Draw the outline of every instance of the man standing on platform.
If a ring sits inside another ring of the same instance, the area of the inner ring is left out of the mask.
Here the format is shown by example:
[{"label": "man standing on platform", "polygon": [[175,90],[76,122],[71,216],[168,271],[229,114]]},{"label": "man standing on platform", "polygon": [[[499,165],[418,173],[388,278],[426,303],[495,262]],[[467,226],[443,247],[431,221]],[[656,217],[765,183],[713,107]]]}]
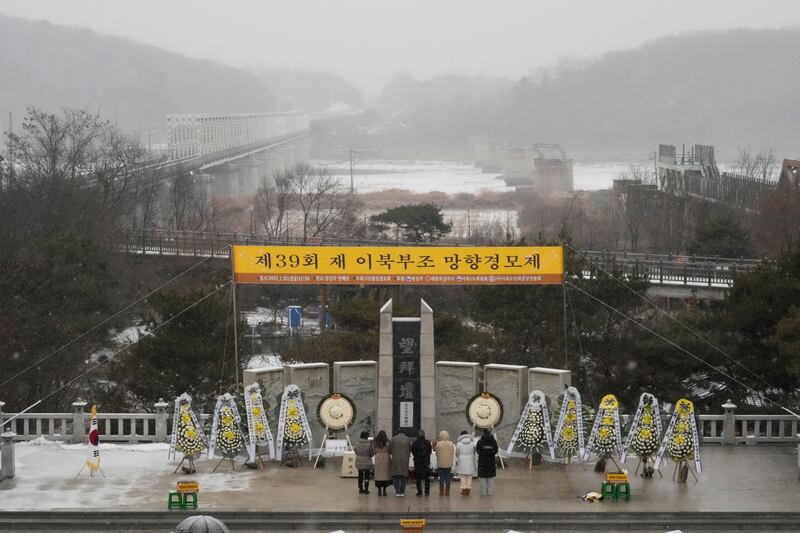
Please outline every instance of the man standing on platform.
[{"label": "man standing on platform", "polygon": [[410,453],[411,441],[401,430],[391,439],[391,473],[396,497],[404,497],[408,472]]}]

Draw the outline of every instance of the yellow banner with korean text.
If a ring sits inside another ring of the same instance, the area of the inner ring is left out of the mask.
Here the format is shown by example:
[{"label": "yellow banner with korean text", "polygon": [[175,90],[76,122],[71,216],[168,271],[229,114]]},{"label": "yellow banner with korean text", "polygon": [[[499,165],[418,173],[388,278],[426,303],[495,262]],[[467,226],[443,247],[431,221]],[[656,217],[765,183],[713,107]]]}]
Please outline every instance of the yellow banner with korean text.
[{"label": "yellow banner with korean text", "polygon": [[350,284],[369,285],[380,284],[393,285],[412,284],[416,285],[543,284],[561,284],[563,280],[563,248],[559,246],[519,247],[399,247],[277,246],[233,246],[233,267],[235,283],[250,284]]}]

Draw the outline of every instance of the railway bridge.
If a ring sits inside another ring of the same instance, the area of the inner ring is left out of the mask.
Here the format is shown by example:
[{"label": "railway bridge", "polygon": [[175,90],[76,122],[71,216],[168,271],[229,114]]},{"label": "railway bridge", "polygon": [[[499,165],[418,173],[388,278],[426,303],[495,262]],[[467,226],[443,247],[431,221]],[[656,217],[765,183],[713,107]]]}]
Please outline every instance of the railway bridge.
[{"label": "railway bridge", "polygon": [[301,112],[280,112],[276,113],[205,114],[172,114],[167,116],[167,146],[165,155],[152,166],[163,174],[167,180],[183,173],[192,174],[196,185],[204,189],[211,196],[237,196],[254,194],[263,179],[271,180],[275,170],[291,167],[298,163],[307,162],[309,149],[309,115]]}]

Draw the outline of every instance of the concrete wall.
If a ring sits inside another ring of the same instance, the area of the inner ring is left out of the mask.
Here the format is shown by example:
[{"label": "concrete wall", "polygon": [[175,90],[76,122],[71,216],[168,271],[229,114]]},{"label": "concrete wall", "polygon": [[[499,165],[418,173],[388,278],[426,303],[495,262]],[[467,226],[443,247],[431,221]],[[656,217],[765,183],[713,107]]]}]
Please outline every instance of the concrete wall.
[{"label": "concrete wall", "polygon": [[252,369],[245,370],[243,379],[244,387],[257,382],[261,385],[262,391],[262,396],[267,415],[270,428],[274,433],[277,429],[281,399],[286,383],[284,379],[284,367],[268,367],[270,368]]},{"label": "concrete wall", "polygon": [[365,430],[374,436],[377,430],[377,402],[378,380],[378,363],[374,361],[333,362],[333,380],[332,391],[346,395],[352,400],[356,407],[356,417],[350,432],[352,439],[357,438],[361,431]]},{"label": "concrete wall", "polygon": [[302,392],[306,413],[312,433],[315,447],[319,446],[324,436],[324,426],[320,422],[317,415],[317,408],[322,399],[330,393],[330,372],[328,363],[312,363],[310,364],[295,364],[287,366],[285,380],[287,385],[292,384],[297,385]]},{"label": "concrete wall", "polygon": [[562,369],[557,369],[541,367],[535,367],[528,370],[528,391],[529,393],[535,390],[541,390],[546,396],[546,401],[550,412],[560,407],[558,400],[559,397],[567,387],[571,386],[571,371]]},{"label": "concrete wall", "polygon": [[463,430],[470,430],[465,413],[467,402],[476,394],[480,392],[479,385],[480,364],[476,363],[440,361],[436,363],[435,374],[435,392],[437,400],[436,435],[442,430],[447,430],[450,434],[452,441]]},{"label": "concrete wall", "polygon": [[496,431],[500,446],[503,449],[509,442],[527,400],[528,392],[527,378],[528,379],[527,367],[518,365],[489,364],[484,367],[484,391],[494,394],[502,401],[504,409],[504,416]]},{"label": "concrete wall", "polygon": [[[433,364],[433,357],[429,359],[430,365],[421,357],[421,374],[423,429],[434,439],[440,430],[446,430],[455,438],[461,430],[469,429],[464,413],[468,400],[482,390],[496,394],[504,404],[504,418],[497,430],[501,446],[507,445],[527,400],[529,392],[538,389],[545,393],[551,413],[559,408],[558,397],[565,387],[571,385],[571,374],[569,370],[511,365],[491,364],[483,367],[483,389],[480,385],[481,366],[477,363],[442,361]],[[388,432],[392,426],[392,405],[391,356],[383,355],[388,373],[375,361],[333,362],[333,380],[329,378],[330,366],[324,363],[290,365],[280,368],[249,369],[244,372],[244,385],[260,382],[272,430],[276,429],[281,395],[285,386],[294,383],[303,391],[306,409],[316,445],[321,441],[324,429],[317,417],[317,407],[321,399],[331,392],[343,393],[355,401],[357,412],[356,419],[350,433],[354,438],[364,429],[372,435],[382,429]],[[422,308],[421,353],[431,352],[433,340],[428,331],[432,331],[432,325],[428,326],[424,317],[428,312]],[[381,317],[389,323],[388,334],[382,335],[381,344],[391,354],[391,302],[387,302]],[[385,406],[385,416],[381,417],[381,405]]]}]

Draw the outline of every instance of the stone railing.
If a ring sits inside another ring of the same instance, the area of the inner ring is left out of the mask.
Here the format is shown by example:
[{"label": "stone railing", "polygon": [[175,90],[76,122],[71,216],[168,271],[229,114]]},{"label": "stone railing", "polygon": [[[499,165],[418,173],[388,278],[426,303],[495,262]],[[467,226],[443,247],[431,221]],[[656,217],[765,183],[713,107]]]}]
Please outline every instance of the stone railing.
[{"label": "stone railing", "polygon": [[[735,415],[735,406],[729,401],[722,406],[723,415],[701,414],[697,416],[697,423],[702,443],[728,445],[743,444],[800,444],[800,420],[792,415],[748,414]],[[0,402],[0,433],[14,433],[13,440],[18,441],[32,440],[40,437],[73,443],[86,442],[89,414],[85,409],[87,403],[81,399],[72,404],[73,413],[25,413],[9,421],[16,414],[2,412],[3,402]],[[127,443],[168,442],[171,436],[172,416],[169,404],[161,400],[155,404],[156,413],[98,413],[98,423],[101,442],[123,442]],[[210,430],[211,414],[198,414],[198,418],[206,430]],[[621,416],[623,426],[628,424],[630,414]],[[663,415],[664,428],[669,423],[669,415]]]},{"label": "stone railing", "polygon": [[[85,408],[87,403],[80,399],[72,403],[73,413],[25,413],[19,416],[15,413],[2,413],[3,402],[0,402],[0,432],[10,432],[15,434],[14,440],[20,441],[31,440],[43,437],[47,439],[76,443],[85,442],[87,435],[87,426],[90,416]],[[155,404],[156,413],[98,413],[98,429],[101,442],[120,442],[131,443],[154,442],[167,442],[171,433],[172,413],[167,411],[169,404],[161,400]],[[211,415],[201,414],[197,416],[202,424],[209,425]]]}]

